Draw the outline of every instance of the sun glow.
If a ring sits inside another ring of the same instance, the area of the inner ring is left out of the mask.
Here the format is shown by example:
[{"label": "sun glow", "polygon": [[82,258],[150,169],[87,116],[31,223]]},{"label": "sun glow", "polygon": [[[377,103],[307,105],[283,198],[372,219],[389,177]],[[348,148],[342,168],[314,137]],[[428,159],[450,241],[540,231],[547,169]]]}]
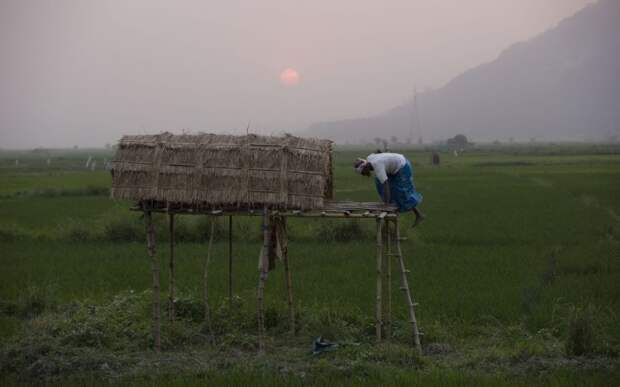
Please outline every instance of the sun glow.
[{"label": "sun glow", "polygon": [[294,86],[298,84],[300,80],[300,77],[298,71],[292,68],[286,68],[281,72],[279,77],[280,79],[281,84],[285,86]]}]

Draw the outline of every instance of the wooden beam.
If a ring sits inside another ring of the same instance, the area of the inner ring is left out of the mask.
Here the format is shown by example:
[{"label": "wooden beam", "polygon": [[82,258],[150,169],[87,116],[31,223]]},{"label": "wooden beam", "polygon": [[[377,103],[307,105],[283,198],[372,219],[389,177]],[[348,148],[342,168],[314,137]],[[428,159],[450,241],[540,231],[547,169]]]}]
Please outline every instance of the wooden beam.
[{"label": "wooden beam", "polygon": [[144,215],[147,241],[147,248],[150,261],[152,277],[152,333],[154,344],[154,349],[157,353],[161,351],[161,327],[160,304],[160,283],[159,262],[156,255],[155,238],[155,233],[152,219],[152,215],[150,211],[145,211]]},{"label": "wooden beam", "polygon": [[285,217],[280,219],[281,224],[279,236],[280,237],[279,242],[282,249],[283,260],[284,262],[285,279],[287,291],[287,297],[289,320],[289,329],[291,334],[295,336],[295,315],[293,299],[292,286],[292,281],[291,274],[289,266],[288,251],[288,244],[287,221]]},{"label": "wooden beam", "polygon": [[377,218],[376,249],[376,290],[375,321],[376,341],[380,342],[382,338],[382,260],[383,256],[382,233],[383,219]]},{"label": "wooden beam", "polygon": [[206,259],[205,260],[203,278],[203,285],[204,307],[205,323],[212,340],[213,340],[213,334],[211,316],[209,303],[208,280],[208,272],[214,238],[216,218],[211,217],[211,223],[209,241]]},{"label": "wooden beam", "polygon": [[[287,217],[308,217],[313,218],[317,217],[340,218],[364,218],[371,219],[375,218],[390,219],[398,217],[397,213],[380,212],[356,213],[350,212],[353,210],[348,210],[348,215],[341,210],[319,211],[321,212],[312,211],[304,212],[297,210],[291,211],[278,211],[278,216]],[[240,216],[261,216],[261,211],[257,211],[252,209],[248,210],[231,210],[203,211],[192,209],[182,209],[148,208],[145,210],[157,213],[170,213],[192,215],[217,215]],[[144,209],[137,207],[132,207],[131,211],[144,211]]]},{"label": "wooden beam", "polygon": [[389,339],[392,335],[392,289],[391,285],[392,279],[392,264],[391,266],[392,256],[391,250],[392,248],[391,241],[392,237],[391,226],[391,222],[386,220],[385,225],[385,242],[386,248],[384,249],[385,255],[385,262],[386,270],[385,274],[386,282],[386,292],[387,300],[386,305],[385,328],[385,336]]},{"label": "wooden beam", "polygon": [[266,206],[263,210],[262,228],[263,234],[263,246],[260,257],[259,264],[259,279],[257,295],[258,345],[259,353],[264,353],[265,348],[264,337],[265,333],[264,318],[264,292],[268,269],[268,260],[269,248],[271,240],[270,229],[270,215],[269,210]]},{"label": "wooden beam", "polygon": [[232,256],[233,252],[233,236],[232,215],[229,215],[228,224],[228,283],[228,295],[229,309],[232,309],[232,301],[233,295],[232,280],[233,260]]},{"label": "wooden beam", "polygon": [[175,244],[175,221],[174,214],[170,213],[169,216],[169,232],[170,246],[169,269],[169,288],[168,311],[168,315],[170,323],[174,323],[175,317],[175,258],[174,254]]}]

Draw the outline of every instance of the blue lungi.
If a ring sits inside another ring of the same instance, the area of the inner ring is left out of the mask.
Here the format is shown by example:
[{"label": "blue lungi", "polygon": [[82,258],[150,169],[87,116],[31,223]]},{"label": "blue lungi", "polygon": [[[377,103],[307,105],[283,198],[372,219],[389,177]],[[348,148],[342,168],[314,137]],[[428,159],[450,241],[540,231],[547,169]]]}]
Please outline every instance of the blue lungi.
[{"label": "blue lungi", "polygon": [[[416,191],[413,181],[413,170],[409,159],[406,163],[396,174],[392,175],[388,174],[388,181],[390,189],[390,203],[398,206],[400,211],[402,212],[411,210],[421,203],[423,198],[422,194]],[[375,183],[377,191],[384,202],[385,200],[383,193],[383,185],[375,176]]]}]

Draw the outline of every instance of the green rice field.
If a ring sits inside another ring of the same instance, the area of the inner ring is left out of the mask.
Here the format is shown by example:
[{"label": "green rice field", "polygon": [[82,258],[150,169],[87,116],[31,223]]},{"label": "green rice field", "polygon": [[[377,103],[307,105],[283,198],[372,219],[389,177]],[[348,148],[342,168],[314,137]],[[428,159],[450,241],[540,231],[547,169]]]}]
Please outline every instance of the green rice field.
[{"label": "green rice field", "polygon": [[[113,157],[112,150],[0,151],[0,384],[117,385],[365,385],[606,386],[620,383],[620,146],[587,144],[476,146],[456,156],[450,150],[440,148],[441,166],[431,166],[431,148],[394,149],[413,161],[416,186],[425,196],[420,208],[428,217],[419,227],[412,229],[413,215],[401,216],[402,249],[411,272],[409,277],[425,351],[420,357],[412,350],[405,303],[398,291],[398,276],[393,274],[393,337],[381,344],[374,343],[375,252],[374,220],[289,219],[289,248],[298,325],[295,336],[289,334],[283,268],[281,263],[269,275],[266,292],[267,352],[257,355],[256,310],[257,261],[261,243],[259,217],[233,218],[233,300],[227,297],[227,218],[218,219],[209,283],[213,312],[213,333],[205,329],[202,299],[202,275],[210,228],[207,217],[179,218],[177,256],[177,322],[163,324],[161,355],[150,350],[150,271],[141,214],[129,211],[132,203],[111,200],[107,192],[112,179],[102,164]],[[351,161],[372,149],[337,148],[335,152],[335,195],[338,200],[376,201],[373,181],[353,173]],[[168,243],[165,216],[155,215],[161,272],[163,316],[166,312]],[[320,336],[339,344],[332,352],[311,355],[313,338]],[[94,171],[84,167],[89,155],[98,161]]]}]

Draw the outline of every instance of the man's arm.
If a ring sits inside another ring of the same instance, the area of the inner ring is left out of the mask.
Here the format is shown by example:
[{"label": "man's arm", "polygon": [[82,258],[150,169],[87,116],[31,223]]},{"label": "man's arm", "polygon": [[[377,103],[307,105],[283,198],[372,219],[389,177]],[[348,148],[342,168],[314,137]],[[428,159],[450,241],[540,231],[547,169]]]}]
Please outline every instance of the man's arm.
[{"label": "man's arm", "polygon": [[389,182],[387,179],[383,185],[383,197],[386,204],[389,204],[391,199],[390,192],[390,187]]}]

